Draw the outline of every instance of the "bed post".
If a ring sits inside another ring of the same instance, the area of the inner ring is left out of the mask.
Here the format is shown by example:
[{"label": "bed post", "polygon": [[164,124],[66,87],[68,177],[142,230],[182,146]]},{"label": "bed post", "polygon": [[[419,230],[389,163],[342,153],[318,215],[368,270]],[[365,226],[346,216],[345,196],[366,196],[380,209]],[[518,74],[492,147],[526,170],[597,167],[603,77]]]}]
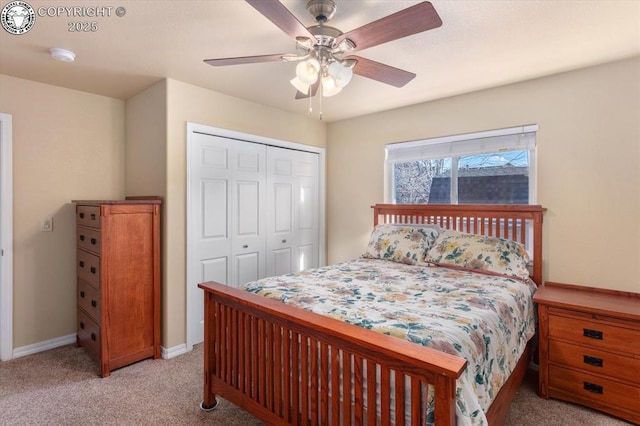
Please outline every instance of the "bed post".
[{"label": "bed post", "polygon": [[533,226],[534,230],[533,241],[533,254],[534,262],[532,279],[538,286],[542,285],[542,232],[543,214],[544,210],[539,206],[539,211],[533,212]]},{"label": "bed post", "polygon": [[213,391],[213,385],[211,377],[215,369],[215,337],[214,333],[216,321],[215,316],[215,303],[213,294],[204,291],[205,302],[204,303],[205,314],[204,329],[204,392],[203,399],[200,404],[200,408],[204,411],[210,411],[215,409],[218,405],[218,401]]}]

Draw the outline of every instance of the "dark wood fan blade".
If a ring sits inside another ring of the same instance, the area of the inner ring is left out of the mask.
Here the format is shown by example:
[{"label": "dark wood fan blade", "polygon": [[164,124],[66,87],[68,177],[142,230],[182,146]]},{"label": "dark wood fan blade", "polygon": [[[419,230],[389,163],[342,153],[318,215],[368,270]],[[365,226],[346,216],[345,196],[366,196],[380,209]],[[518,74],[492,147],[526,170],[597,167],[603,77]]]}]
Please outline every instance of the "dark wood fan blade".
[{"label": "dark wood fan blade", "polygon": [[204,62],[210,65],[215,66],[240,65],[241,64],[260,63],[267,62],[278,61],[282,60],[282,57],[288,54],[273,54],[271,55],[260,55],[256,56],[236,57],[229,58],[211,59],[204,60]]},{"label": "dark wood fan blade", "polygon": [[354,52],[378,45],[438,27],[442,25],[442,21],[430,2],[423,2],[380,19],[341,35],[336,42],[338,44],[345,39],[349,39],[355,43],[355,47],[352,51]]},{"label": "dark wood fan blade", "polygon": [[384,64],[357,56],[352,55],[344,58],[346,60],[355,60],[357,62],[353,68],[353,72],[358,75],[397,87],[402,87],[414,78],[415,78],[416,74],[406,71]]},{"label": "dark wood fan blade", "polygon": [[[320,84],[320,80],[318,79],[319,80],[310,87],[311,97],[315,96],[318,90]],[[297,91],[296,94],[295,99],[305,99],[309,98],[309,94],[306,94],[299,91]]]},{"label": "dark wood fan blade", "polygon": [[301,37],[312,39],[314,45],[317,43],[315,36],[309,32],[305,26],[278,0],[247,0],[245,1],[257,10],[264,16],[277,26],[284,32],[294,39]]}]

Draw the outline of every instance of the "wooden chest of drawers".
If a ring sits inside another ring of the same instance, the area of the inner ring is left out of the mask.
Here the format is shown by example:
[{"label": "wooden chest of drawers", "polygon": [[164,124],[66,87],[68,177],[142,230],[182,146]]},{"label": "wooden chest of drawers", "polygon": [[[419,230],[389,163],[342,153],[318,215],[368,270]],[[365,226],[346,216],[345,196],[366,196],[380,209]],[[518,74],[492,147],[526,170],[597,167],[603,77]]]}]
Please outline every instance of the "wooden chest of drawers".
[{"label": "wooden chest of drawers", "polygon": [[537,291],[534,300],[538,303],[540,339],[540,367],[539,390],[541,396],[545,398],[551,397],[585,405],[640,424],[640,294],[608,291],[555,283],[547,283]]},{"label": "wooden chest of drawers", "polygon": [[86,349],[98,364],[100,375],[105,378],[113,370],[146,358],[160,358],[160,199],[146,199],[115,201],[73,201],[76,205],[77,233],[77,343]]}]

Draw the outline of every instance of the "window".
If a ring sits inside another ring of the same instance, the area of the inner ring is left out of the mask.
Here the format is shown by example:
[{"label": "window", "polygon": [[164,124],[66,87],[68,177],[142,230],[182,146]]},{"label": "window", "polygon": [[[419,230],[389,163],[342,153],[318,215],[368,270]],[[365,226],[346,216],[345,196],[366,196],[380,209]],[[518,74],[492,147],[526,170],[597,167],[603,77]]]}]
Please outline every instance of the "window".
[{"label": "window", "polygon": [[433,204],[535,204],[535,154],[537,125],[519,127],[416,141],[391,144],[386,145],[386,160],[388,169],[390,202],[414,204],[426,203]]}]

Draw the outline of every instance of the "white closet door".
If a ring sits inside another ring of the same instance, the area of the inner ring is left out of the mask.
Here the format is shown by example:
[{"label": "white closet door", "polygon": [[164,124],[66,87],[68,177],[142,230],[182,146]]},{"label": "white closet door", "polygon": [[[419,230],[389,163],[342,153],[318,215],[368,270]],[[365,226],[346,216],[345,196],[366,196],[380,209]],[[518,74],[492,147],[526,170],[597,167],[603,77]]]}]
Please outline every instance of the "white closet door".
[{"label": "white closet door", "polygon": [[266,251],[267,261],[267,276],[276,276],[318,266],[319,261],[318,195],[318,154],[274,147],[268,147],[267,152],[267,243]]},{"label": "white closet door", "polygon": [[187,329],[189,346],[201,342],[204,334],[203,292],[197,286],[200,282],[215,281],[235,287],[267,276],[279,275],[319,266],[320,239],[319,154],[299,151],[202,133],[192,132],[189,137],[188,156],[188,260]]},{"label": "white closet door", "polygon": [[295,241],[294,261],[296,265],[295,271],[299,271],[320,266],[319,265],[319,155],[312,153],[298,151],[296,161],[294,165],[294,170],[297,181],[297,197],[295,207],[294,225]]},{"label": "white closet door", "polygon": [[248,142],[231,141],[233,145],[233,167],[232,190],[230,195],[231,203],[231,260],[232,268],[230,284],[235,287],[264,277],[266,264],[265,251],[266,219],[264,213],[266,206],[266,146]]},{"label": "white closet door", "polygon": [[214,136],[195,133],[191,137],[190,160],[190,220],[193,226],[191,235],[194,259],[188,267],[195,278],[190,280],[189,285],[196,287],[197,303],[190,303],[189,309],[199,310],[191,318],[199,318],[194,343],[202,341],[204,320],[203,303],[203,292],[195,286],[200,282],[213,281],[234,286],[265,276],[265,220],[263,215],[265,198],[266,149],[264,145],[240,141]]}]

